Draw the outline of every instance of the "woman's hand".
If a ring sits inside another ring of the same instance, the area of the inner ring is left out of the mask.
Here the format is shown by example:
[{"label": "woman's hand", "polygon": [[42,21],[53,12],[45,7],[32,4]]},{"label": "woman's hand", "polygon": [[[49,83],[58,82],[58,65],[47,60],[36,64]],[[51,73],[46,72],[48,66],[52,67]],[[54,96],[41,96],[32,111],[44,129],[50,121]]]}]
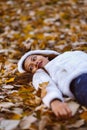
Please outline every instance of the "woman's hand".
[{"label": "woman's hand", "polygon": [[67,119],[71,117],[72,116],[72,112],[68,106],[67,103],[62,102],[56,99],[52,101],[51,104],[51,108],[54,113],[58,118],[59,119]]}]

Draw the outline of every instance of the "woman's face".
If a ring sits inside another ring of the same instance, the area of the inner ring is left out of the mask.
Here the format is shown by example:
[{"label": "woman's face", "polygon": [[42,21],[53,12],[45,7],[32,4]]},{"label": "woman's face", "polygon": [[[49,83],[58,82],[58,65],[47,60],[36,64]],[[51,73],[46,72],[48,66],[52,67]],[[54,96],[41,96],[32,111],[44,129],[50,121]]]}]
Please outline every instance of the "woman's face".
[{"label": "woman's face", "polygon": [[24,62],[24,66],[25,70],[31,73],[35,73],[37,69],[44,67],[49,61],[48,58],[40,55],[30,55],[32,56],[28,56]]}]

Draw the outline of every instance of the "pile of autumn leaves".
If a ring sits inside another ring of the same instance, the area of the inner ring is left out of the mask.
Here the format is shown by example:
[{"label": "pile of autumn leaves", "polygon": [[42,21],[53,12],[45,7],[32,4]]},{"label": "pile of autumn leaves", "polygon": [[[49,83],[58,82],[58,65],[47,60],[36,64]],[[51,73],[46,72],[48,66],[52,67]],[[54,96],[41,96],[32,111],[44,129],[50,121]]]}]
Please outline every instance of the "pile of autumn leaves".
[{"label": "pile of autumn leaves", "polygon": [[58,120],[55,116],[50,109],[46,108],[46,107],[41,101],[41,97],[45,96],[46,92],[46,87],[48,83],[41,84],[38,92],[35,91],[31,83],[32,75],[28,74],[20,74],[17,69],[17,63],[19,59],[26,51],[38,49],[52,49],[62,53],[68,50],[82,50],[87,52],[87,34],[86,13],[87,15],[86,8],[86,1],[72,0],[65,1],[59,0],[43,0],[45,1],[40,0],[36,1],[28,0],[22,0],[21,2],[16,0],[15,1],[9,0],[0,1],[0,6],[1,10],[0,13],[1,17],[0,30],[0,84],[0,130],[17,130],[21,129],[22,130],[26,129],[33,130],[46,130],[50,129],[55,130],[60,130],[64,129],[65,130],[73,128],[78,128],[84,126],[86,129],[87,113],[87,109],[81,106],[71,99],[67,99],[67,103],[72,110],[73,115],[72,119],[68,119],[67,121],[62,120],[62,121]]}]

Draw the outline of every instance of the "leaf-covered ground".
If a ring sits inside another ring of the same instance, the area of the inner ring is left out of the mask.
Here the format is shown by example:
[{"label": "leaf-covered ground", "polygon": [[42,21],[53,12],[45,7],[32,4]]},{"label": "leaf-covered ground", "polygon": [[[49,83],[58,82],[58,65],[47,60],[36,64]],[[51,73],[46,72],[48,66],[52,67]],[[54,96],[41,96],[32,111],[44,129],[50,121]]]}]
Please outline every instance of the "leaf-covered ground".
[{"label": "leaf-covered ground", "polygon": [[77,102],[69,101],[70,107],[74,108],[74,113],[77,112],[72,118],[66,121],[64,120],[61,121],[57,119],[51,110],[47,109],[41,101],[39,92],[36,94],[31,82],[32,75],[26,74],[20,74],[17,70],[17,63],[20,58],[23,54],[29,50],[42,49],[52,49],[62,53],[68,50],[82,50],[87,52],[87,0],[0,0],[0,130],[75,130],[73,129],[86,130],[87,128],[87,109],[83,107],[75,103]]}]

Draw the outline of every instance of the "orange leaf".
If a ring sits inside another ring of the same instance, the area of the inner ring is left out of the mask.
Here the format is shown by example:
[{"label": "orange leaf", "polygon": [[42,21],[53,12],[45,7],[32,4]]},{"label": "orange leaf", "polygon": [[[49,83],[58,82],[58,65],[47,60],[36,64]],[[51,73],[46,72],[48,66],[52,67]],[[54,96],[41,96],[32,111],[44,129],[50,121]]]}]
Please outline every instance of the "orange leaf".
[{"label": "orange leaf", "polygon": [[80,118],[85,119],[87,122],[87,111],[84,111],[80,116]]},{"label": "orange leaf", "polygon": [[19,120],[22,116],[18,114],[14,113],[13,113],[11,118],[14,120]]}]

